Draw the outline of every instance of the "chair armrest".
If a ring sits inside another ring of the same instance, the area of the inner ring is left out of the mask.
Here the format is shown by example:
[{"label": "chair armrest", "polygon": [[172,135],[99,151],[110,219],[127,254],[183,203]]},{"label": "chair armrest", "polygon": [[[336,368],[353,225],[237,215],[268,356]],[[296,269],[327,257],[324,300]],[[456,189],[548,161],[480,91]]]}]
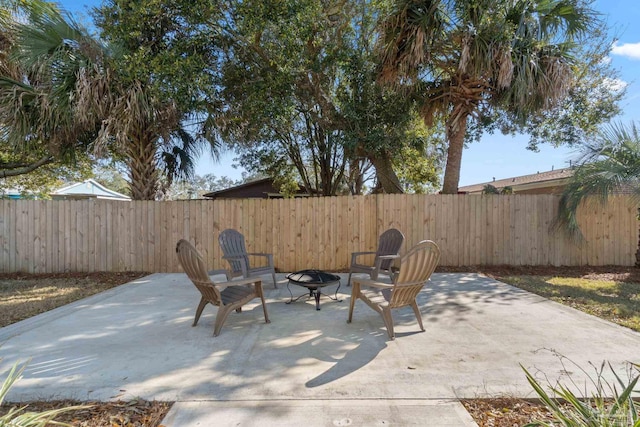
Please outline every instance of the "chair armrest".
[{"label": "chair armrest", "polygon": [[273,258],[273,254],[267,253],[248,253],[248,255],[253,256],[266,257],[267,259],[267,265],[270,266],[274,266]]},{"label": "chair armrest", "polygon": [[356,260],[357,257],[363,255],[374,255],[377,253],[375,252],[365,251],[367,252],[354,252],[350,255],[352,255],[351,262],[352,265],[357,263]]},{"label": "chair armrest", "polygon": [[375,270],[379,270],[383,261],[388,260],[394,260],[399,259],[402,257],[398,254],[394,254],[396,255],[383,255],[376,257],[375,264]]},{"label": "chair armrest", "polygon": [[267,253],[249,253],[246,255],[255,256],[260,256],[270,258],[274,257],[273,256],[273,254]]},{"label": "chair armrest", "polygon": [[401,258],[402,257],[398,254],[394,254],[392,255],[382,255],[377,257],[377,258],[382,260],[395,259]]},{"label": "chair armrest", "polygon": [[353,282],[358,284],[377,288],[384,289],[388,288],[392,288],[396,285],[393,284],[385,283],[369,279],[353,279]]},{"label": "chair armrest", "polygon": [[234,256],[222,256],[222,259],[229,260],[243,260],[244,258],[245,257],[241,255],[238,255]]},{"label": "chair armrest", "polygon": [[257,282],[261,283],[262,279],[255,277],[253,278],[244,278],[239,280],[235,280],[223,282],[220,282],[214,283],[216,287],[223,289],[227,287],[234,286],[242,286],[250,284],[259,283]]}]

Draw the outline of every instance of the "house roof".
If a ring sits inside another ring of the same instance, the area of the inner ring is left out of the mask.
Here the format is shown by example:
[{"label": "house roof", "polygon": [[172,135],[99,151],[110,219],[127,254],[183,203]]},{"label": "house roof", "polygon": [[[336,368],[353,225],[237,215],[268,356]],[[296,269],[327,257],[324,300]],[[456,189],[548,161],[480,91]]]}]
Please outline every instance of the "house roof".
[{"label": "house roof", "polygon": [[237,191],[268,184],[272,182],[272,178],[266,178],[252,181],[235,186],[224,189],[211,192],[204,194],[203,197],[210,198],[219,198],[232,197]]},{"label": "house roof", "polygon": [[457,191],[467,193],[480,193],[486,185],[491,185],[499,189],[509,186],[512,187],[524,187],[531,188],[541,186],[549,186],[560,185],[573,175],[574,168],[564,168],[538,173],[502,179],[460,187]]},{"label": "house roof", "polygon": [[[211,192],[204,194],[203,197],[214,199],[219,198],[261,198],[282,197],[277,189],[273,184],[273,178],[264,178],[245,183],[225,189]],[[300,185],[300,189],[296,194],[303,195],[307,195],[307,193],[303,186]]]},{"label": "house roof", "polygon": [[0,198],[18,199],[22,198],[22,191],[16,188],[9,188],[7,189],[0,189]]},{"label": "house roof", "polygon": [[109,189],[92,179],[88,179],[82,182],[77,183],[58,189],[51,193],[51,196],[66,196],[74,198],[86,198],[86,197],[115,200],[131,200],[130,197],[115,191]]}]

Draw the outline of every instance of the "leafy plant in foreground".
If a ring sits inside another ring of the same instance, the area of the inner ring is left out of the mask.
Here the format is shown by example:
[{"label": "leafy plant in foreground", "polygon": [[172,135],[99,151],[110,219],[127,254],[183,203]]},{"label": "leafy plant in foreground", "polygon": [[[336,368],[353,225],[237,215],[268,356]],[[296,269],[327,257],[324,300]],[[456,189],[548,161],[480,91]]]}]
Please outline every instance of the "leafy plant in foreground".
[{"label": "leafy plant in foreground", "polygon": [[[610,364],[607,364],[616,379],[615,383],[611,383],[603,377],[605,362],[596,371],[595,377],[588,374],[584,369],[580,368],[582,372],[586,373],[595,390],[590,397],[580,398],[568,387],[561,384],[549,387],[555,397],[551,397],[529,371],[521,365],[529,382],[553,417],[553,421],[547,422],[540,421],[531,423],[526,426],[536,426],[551,427],[555,426],[578,427],[640,427],[640,418],[638,414],[640,407],[640,403],[633,400],[632,394],[639,392],[634,390],[640,378],[640,374],[635,374],[626,384],[618,375]],[[639,365],[631,364],[634,370],[638,370]]]},{"label": "leafy plant in foreground", "polygon": [[[7,414],[0,416],[0,427],[43,427],[52,425],[65,426],[70,425],[63,423],[54,421],[55,418],[62,413],[74,410],[87,408],[89,406],[72,406],[65,408],[41,412],[30,412],[26,411],[27,405],[18,408],[12,407]],[[28,363],[24,363],[21,367],[18,363],[15,363],[5,379],[0,389],[0,405],[2,405],[10,389],[16,381],[20,379]]]}]

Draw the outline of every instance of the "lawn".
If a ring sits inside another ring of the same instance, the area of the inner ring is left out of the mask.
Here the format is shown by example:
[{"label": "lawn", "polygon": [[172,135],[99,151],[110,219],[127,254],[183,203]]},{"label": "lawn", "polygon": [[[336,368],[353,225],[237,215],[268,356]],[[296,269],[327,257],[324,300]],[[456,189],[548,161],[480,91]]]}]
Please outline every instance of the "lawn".
[{"label": "lawn", "polygon": [[[440,272],[480,272],[520,288],[635,330],[640,332],[640,269],[617,267],[581,268],[569,267],[468,267],[464,268],[439,268]],[[142,277],[144,273],[72,273],[66,274],[32,275],[0,275],[0,327],[4,326],[133,280]],[[129,402],[88,402],[94,406],[90,409],[73,412],[59,419],[77,426],[95,427],[110,426],[157,426],[169,409],[171,403],[138,400]],[[480,427],[504,427],[521,426],[533,421],[548,418],[548,413],[538,401],[504,397],[497,397],[493,399],[467,399],[462,402]],[[58,402],[33,402],[29,405],[31,410],[42,410],[72,405],[79,402],[62,401]],[[6,406],[0,408],[0,414],[7,410]]]}]

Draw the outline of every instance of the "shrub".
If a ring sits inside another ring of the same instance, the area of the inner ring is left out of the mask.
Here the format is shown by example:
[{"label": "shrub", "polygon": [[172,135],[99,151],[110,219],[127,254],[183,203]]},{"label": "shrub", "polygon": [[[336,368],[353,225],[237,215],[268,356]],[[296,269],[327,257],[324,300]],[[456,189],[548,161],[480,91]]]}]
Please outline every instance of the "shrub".
[{"label": "shrub", "polygon": [[[0,427],[43,427],[53,425],[65,426],[69,424],[61,423],[54,421],[55,417],[64,412],[80,409],[88,408],[88,406],[75,406],[42,412],[32,412],[26,411],[28,405],[20,407],[12,407],[7,414],[0,416]],[[15,363],[5,379],[0,390],[0,405],[2,405],[10,389],[16,381],[20,379],[28,363],[24,363],[21,367],[19,363]]]},{"label": "shrub", "polygon": [[[630,371],[629,380],[626,384],[618,375],[610,364],[603,362],[599,369],[595,369],[595,376],[589,375],[584,369],[578,368],[587,375],[595,390],[590,397],[580,398],[569,388],[561,384],[549,387],[555,397],[551,397],[534,377],[521,365],[530,384],[555,419],[550,422],[534,422],[526,426],[539,426],[552,427],[556,426],[577,427],[640,427],[640,419],[638,415],[640,404],[633,400],[632,393],[638,393],[634,389],[640,377],[638,374],[633,375],[631,371],[638,371],[638,365],[630,364]],[[603,373],[607,365],[618,382],[612,384],[604,378]]]}]

